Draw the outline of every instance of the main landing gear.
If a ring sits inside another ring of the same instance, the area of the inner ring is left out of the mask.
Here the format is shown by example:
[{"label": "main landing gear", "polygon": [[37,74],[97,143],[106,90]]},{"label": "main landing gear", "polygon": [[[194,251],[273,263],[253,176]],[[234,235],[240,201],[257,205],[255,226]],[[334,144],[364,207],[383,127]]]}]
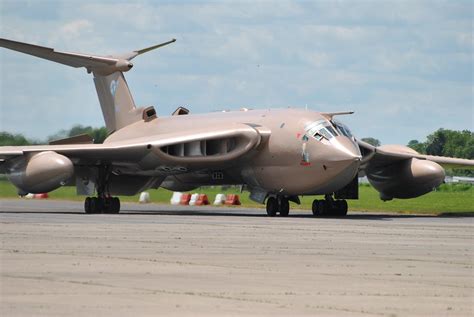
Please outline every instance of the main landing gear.
[{"label": "main landing gear", "polygon": [[278,196],[274,197],[270,197],[267,199],[266,206],[267,215],[271,217],[275,217],[278,213],[281,217],[287,217],[289,214],[289,200],[286,198],[282,196]]},{"label": "main landing gear", "polygon": [[108,176],[110,175],[108,167],[103,167],[99,169],[98,177],[96,181],[97,197],[88,197],[85,199],[84,206],[85,213],[89,214],[94,213],[119,213],[120,209],[120,201],[118,197],[111,197],[109,193],[108,186],[109,185]]},{"label": "main landing gear", "polygon": [[312,209],[313,215],[318,216],[328,216],[337,217],[346,216],[348,209],[348,205],[346,200],[334,200],[331,195],[325,195],[325,200],[319,200],[315,199],[312,204]]},{"label": "main landing gear", "polygon": [[94,213],[119,213],[120,209],[120,201],[118,197],[86,197],[84,204],[84,208],[85,212],[89,214]]}]

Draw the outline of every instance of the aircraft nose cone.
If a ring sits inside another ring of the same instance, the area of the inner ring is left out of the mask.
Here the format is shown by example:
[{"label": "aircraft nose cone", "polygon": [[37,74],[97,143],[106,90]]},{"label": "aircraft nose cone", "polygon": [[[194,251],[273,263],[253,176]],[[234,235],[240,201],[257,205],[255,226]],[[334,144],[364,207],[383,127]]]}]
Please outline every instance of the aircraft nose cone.
[{"label": "aircraft nose cone", "polygon": [[362,157],[359,147],[347,137],[340,137],[335,140],[334,145],[334,146],[338,151],[339,160],[342,161],[351,161],[349,162],[359,161],[363,158]]}]

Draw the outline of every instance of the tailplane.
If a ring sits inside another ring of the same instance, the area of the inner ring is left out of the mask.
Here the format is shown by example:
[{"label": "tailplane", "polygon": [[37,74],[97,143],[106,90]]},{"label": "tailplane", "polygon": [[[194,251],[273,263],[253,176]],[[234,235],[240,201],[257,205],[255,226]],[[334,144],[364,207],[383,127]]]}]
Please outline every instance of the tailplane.
[{"label": "tailplane", "polygon": [[137,56],[160,47],[170,44],[176,41],[175,39],[154,46],[120,55],[114,56],[101,56],[55,51],[54,49],[5,39],[0,39],[0,47],[6,48],[52,61],[76,68],[85,67],[88,73],[93,73],[95,85],[107,129],[109,133],[113,132],[142,119],[142,109],[137,109],[123,73],[130,70],[133,66],[130,61]]}]

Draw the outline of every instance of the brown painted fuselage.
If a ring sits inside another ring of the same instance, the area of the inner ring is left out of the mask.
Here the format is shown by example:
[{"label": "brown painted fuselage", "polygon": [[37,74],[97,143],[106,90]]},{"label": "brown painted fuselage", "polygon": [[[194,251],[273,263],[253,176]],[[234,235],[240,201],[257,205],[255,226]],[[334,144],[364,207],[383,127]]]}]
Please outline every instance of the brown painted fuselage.
[{"label": "brown painted fuselage", "polygon": [[[326,117],[315,111],[296,109],[270,109],[268,110],[245,110],[192,115],[186,115],[157,118],[149,122],[137,122],[114,133],[104,143],[109,144],[124,141],[131,142],[145,138],[162,137],[172,131],[178,131],[184,135],[191,135],[197,131],[215,131],[216,127],[230,126],[237,123],[260,129],[263,133],[267,132],[269,136],[259,148],[245,156],[216,169],[210,167],[188,173],[176,174],[167,178],[163,184],[170,189],[189,189],[204,185],[243,184],[264,189],[269,192],[289,195],[310,194],[323,194],[332,192],[343,187],[351,181],[358,172],[361,156],[358,146],[352,138],[339,134],[329,140],[325,139],[319,140],[308,134],[305,128],[313,122],[323,120],[329,122]],[[157,159],[153,167],[153,161],[146,165],[147,170],[159,170],[163,163]],[[167,173],[156,173],[162,175]],[[183,168],[188,169],[184,164]]]}]

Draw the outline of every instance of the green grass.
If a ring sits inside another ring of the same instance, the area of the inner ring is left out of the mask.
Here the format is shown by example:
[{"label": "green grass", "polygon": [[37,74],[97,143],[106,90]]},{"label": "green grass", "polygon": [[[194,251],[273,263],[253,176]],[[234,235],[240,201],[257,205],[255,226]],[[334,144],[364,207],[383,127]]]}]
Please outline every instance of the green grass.
[{"label": "green grass", "polygon": [[[474,187],[469,185],[442,185],[438,190],[417,198],[404,200],[400,199],[384,202],[380,200],[378,192],[369,185],[359,185],[359,200],[348,200],[350,211],[369,211],[407,213],[425,214],[474,213]],[[223,191],[220,187],[205,187],[192,192],[206,193],[212,203],[217,193],[235,193],[239,194],[243,206],[248,207],[265,207],[250,200],[247,192],[239,193],[238,188],[231,188]],[[76,195],[76,191],[74,187],[63,187],[54,191],[49,194],[51,199],[83,201],[84,197]],[[152,202],[169,204],[172,192],[164,189],[157,190],[149,190]],[[10,198],[17,197],[17,192],[15,187],[5,180],[0,180],[0,198]],[[321,199],[323,197],[307,196],[301,198],[302,206],[297,206],[292,203],[293,208],[304,209],[310,210],[313,199],[317,198]],[[124,202],[138,202],[138,195],[128,197],[124,196],[120,198]]]}]

